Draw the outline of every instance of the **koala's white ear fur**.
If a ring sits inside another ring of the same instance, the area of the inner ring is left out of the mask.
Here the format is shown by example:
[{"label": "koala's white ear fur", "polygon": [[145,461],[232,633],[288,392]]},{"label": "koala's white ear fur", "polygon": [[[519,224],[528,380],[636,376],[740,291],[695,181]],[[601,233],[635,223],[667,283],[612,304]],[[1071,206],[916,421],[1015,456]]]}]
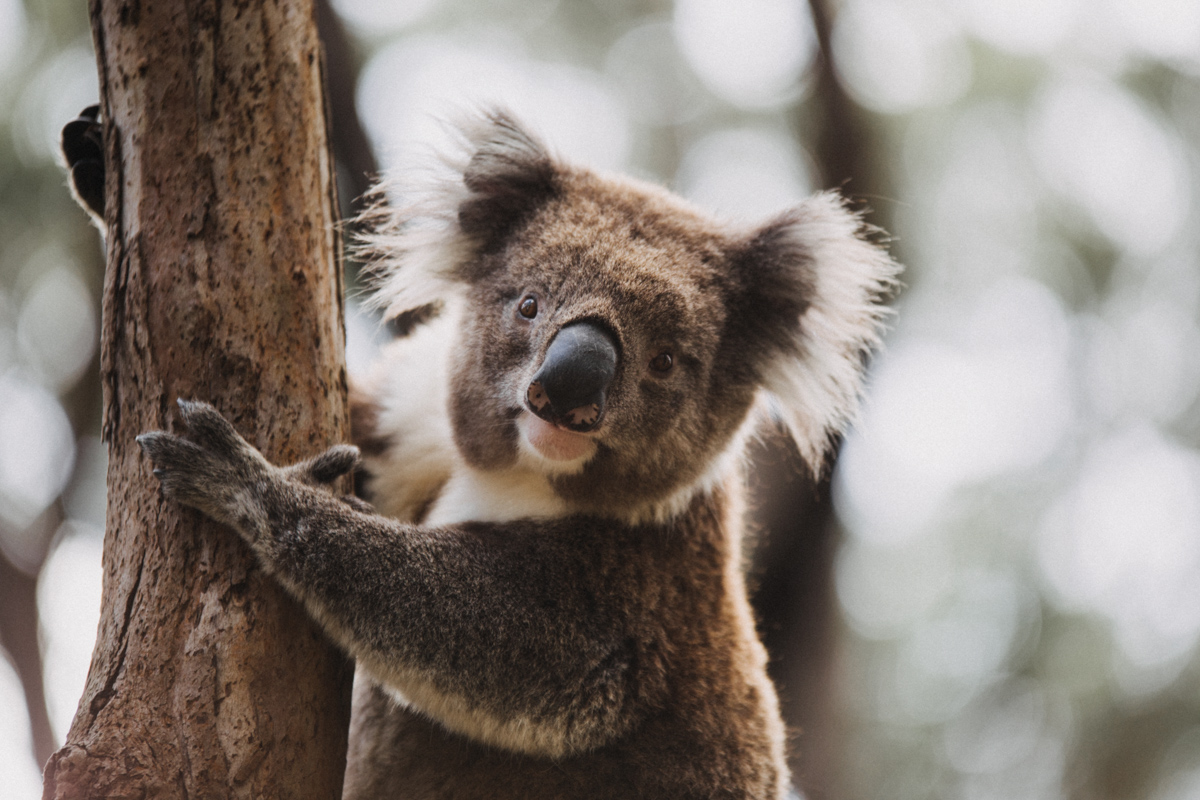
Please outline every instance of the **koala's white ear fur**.
[{"label": "koala's white ear fur", "polygon": [[[472,279],[471,266],[480,253],[496,247],[525,217],[557,192],[558,168],[543,145],[504,111],[494,109],[470,116],[452,127],[458,140],[455,151],[438,155],[438,163],[427,174],[396,177],[376,187],[369,208],[358,219],[366,231],[360,235],[356,254],[370,264],[373,290],[370,302],[389,319],[409,310],[457,296],[464,282]],[[397,205],[388,202],[390,196],[403,198]]]},{"label": "koala's white ear fur", "polygon": [[884,320],[891,311],[882,303],[896,288],[900,266],[880,247],[866,240],[871,231],[835,192],[815,195],[758,230],[751,244],[756,271],[774,272],[764,281],[771,292],[797,295],[794,310],[799,312],[786,329],[790,340],[782,347],[774,335],[771,358],[762,370],[763,384],[770,405],[795,440],[800,453],[815,475],[821,475],[832,440],[852,421],[857,411],[867,357],[880,343]]}]

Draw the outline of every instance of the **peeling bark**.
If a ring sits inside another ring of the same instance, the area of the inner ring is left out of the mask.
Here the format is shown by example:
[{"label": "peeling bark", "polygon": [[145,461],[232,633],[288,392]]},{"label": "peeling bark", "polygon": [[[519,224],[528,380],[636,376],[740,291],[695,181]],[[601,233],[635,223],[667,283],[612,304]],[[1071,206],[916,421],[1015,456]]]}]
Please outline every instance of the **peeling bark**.
[{"label": "peeling bark", "polygon": [[322,64],[311,3],[93,0],[90,9],[99,67],[106,144],[108,249],[102,326],[103,434],[110,452],[101,623],[87,683],[67,741],[46,766],[45,797],[340,797],[352,672],[347,660],[259,567],[235,535],[191,512],[165,503],[133,437],[146,429],[174,429],[175,398],[210,400],[273,462],[291,462],[347,438],[346,382],[334,180],[322,94]]}]

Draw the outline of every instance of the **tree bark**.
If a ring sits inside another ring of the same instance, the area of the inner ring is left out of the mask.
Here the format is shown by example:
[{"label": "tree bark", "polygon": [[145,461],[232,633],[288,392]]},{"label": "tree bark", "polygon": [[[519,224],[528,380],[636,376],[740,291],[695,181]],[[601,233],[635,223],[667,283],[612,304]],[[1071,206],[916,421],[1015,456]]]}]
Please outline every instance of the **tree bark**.
[{"label": "tree bark", "polygon": [[92,0],[90,10],[99,66],[106,152],[108,249],[102,327],[103,435],[110,453],[101,622],[88,680],[66,743],[46,766],[45,797],[339,797],[342,783],[352,668],[301,610],[259,567],[236,536],[197,514],[165,503],[133,437],[149,429],[172,429],[177,396],[212,401],[269,459],[287,463],[348,437],[340,261],[335,221],[336,195],[322,92],[322,65],[311,3]]}]

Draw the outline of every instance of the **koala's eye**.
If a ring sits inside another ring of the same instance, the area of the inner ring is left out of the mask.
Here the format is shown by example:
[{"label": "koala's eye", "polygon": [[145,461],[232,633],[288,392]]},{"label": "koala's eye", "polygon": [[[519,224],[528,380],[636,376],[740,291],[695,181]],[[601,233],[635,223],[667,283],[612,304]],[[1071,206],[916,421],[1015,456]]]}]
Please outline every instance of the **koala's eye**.
[{"label": "koala's eye", "polygon": [[671,370],[674,362],[672,354],[667,352],[663,352],[654,357],[650,362],[650,367],[653,371],[661,374],[665,374]]},{"label": "koala's eye", "polygon": [[517,308],[519,315],[526,319],[532,319],[536,317],[538,312],[538,304],[536,298],[529,294],[521,300]]}]

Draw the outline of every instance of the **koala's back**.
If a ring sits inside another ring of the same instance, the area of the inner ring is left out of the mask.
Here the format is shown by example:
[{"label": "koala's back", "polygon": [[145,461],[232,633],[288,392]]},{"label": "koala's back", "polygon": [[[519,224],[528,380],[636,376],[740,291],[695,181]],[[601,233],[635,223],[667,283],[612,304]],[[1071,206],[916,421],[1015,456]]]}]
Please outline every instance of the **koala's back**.
[{"label": "koala's back", "polygon": [[[458,734],[404,706],[361,669],[357,675],[345,797],[351,800],[372,798],[534,800],[545,798],[783,798],[789,787],[776,694],[765,673],[766,654],[755,636],[736,554],[730,551],[737,543],[726,526],[738,501],[728,493],[737,487],[731,486],[696,500],[681,523],[649,531],[658,540],[653,549],[670,554],[664,558],[645,558],[643,553],[630,554],[646,564],[611,580],[631,609],[643,609],[635,636],[662,643],[653,657],[631,666],[645,697],[667,687],[633,731],[598,749],[560,758],[544,758],[492,747]],[[631,649],[646,652],[645,645],[631,645]],[[613,551],[623,547],[619,536]],[[626,596],[641,589],[643,596]]]}]

